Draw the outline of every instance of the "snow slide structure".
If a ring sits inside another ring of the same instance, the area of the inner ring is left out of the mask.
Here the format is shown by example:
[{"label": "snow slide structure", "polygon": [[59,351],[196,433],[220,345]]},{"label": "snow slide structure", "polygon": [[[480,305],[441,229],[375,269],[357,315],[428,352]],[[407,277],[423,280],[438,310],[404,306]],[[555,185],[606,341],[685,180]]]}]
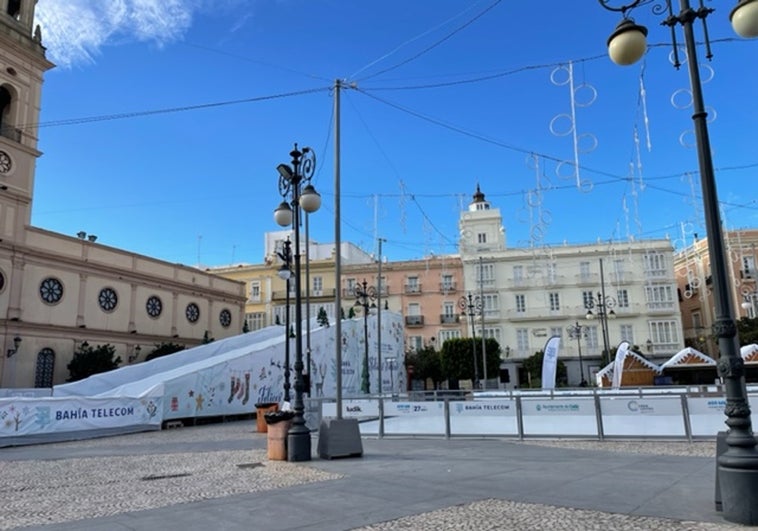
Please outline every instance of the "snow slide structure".
[{"label": "snow slide structure", "polygon": [[[50,397],[20,397],[0,398],[0,447],[85,438],[159,429],[165,420],[242,415],[254,412],[256,403],[281,402],[284,394],[285,350],[284,326],[272,326],[261,330],[224,339],[145,362],[127,366],[76,382],[55,386]],[[314,399],[336,396],[335,326],[321,327],[311,320],[311,395]],[[360,384],[365,351],[363,318],[342,321],[342,389],[345,397],[361,395]],[[382,389],[389,389],[392,381],[397,384],[405,381],[404,362],[386,363],[388,357],[404,360],[404,342],[402,316],[388,311],[382,313]],[[372,392],[378,388],[377,317],[372,315],[368,320],[369,374]],[[290,342],[290,366],[295,362],[295,341]],[[294,369],[291,373],[292,397],[294,401]],[[303,342],[303,362],[306,358],[305,336]]]}]

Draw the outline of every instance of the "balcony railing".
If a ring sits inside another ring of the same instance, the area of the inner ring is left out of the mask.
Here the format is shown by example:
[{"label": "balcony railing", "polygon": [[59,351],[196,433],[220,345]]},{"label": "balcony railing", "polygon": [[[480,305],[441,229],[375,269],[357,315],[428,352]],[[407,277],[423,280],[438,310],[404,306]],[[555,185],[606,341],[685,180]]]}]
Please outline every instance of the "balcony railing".
[{"label": "balcony railing", "polygon": [[326,288],[328,289],[311,290],[310,295],[311,297],[315,297],[324,298],[322,297],[330,298],[334,298],[336,295],[336,288]]},{"label": "balcony railing", "polygon": [[456,314],[441,314],[440,317],[440,323],[443,324],[456,324],[460,322],[460,316]]},{"label": "balcony railing", "polygon": [[646,277],[651,278],[663,278],[668,276],[669,272],[665,269],[645,269],[644,273]]},{"label": "balcony railing", "polygon": [[444,283],[440,283],[440,292],[445,293],[453,293],[457,291],[457,288],[455,283],[446,283],[442,282]]},{"label": "balcony railing", "polygon": [[404,286],[404,290],[405,294],[409,294],[413,295],[417,294],[421,294],[421,284],[405,284]]},{"label": "balcony railing", "polygon": [[424,326],[424,317],[420,315],[411,315],[409,316],[405,316],[405,322],[406,326],[412,327],[417,326]]},{"label": "balcony railing", "polygon": [[342,296],[345,297],[355,297],[356,295],[356,287],[350,287],[346,288],[342,288]]},{"label": "balcony railing", "polygon": [[576,284],[580,286],[587,285],[592,285],[594,286],[600,284],[600,279],[598,274],[592,273],[581,273],[575,276]]},{"label": "balcony railing", "polygon": [[647,302],[647,310],[651,312],[668,312],[675,311],[677,307],[676,303],[673,301],[667,301],[665,302],[660,301],[656,302]]}]

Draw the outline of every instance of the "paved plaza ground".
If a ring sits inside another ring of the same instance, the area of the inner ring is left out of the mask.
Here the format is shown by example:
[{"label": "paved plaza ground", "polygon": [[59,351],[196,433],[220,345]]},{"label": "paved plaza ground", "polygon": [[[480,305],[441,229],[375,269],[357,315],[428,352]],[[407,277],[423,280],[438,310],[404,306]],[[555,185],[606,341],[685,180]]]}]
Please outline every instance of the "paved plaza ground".
[{"label": "paved plaza ground", "polygon": [[368,438],[363,440],[364,457],[323,461],[315,456],[316,441],[313,437],[314,460],[302,464],[267,460],[265,434],[256,433],[255,421],[240,421],[89,440],[0,449],[0,529],[90,530],[442,530],[581,530],[713,530],[746,529],[725,523],[714,507],[715,442],[607,441],[520,441],[500,438]]}]

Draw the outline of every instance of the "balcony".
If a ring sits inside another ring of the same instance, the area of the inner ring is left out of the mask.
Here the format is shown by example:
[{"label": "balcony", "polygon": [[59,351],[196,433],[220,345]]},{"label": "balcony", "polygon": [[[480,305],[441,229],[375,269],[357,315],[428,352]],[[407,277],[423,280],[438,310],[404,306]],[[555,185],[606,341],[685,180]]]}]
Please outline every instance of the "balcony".
[{"label": "balcony", "polygon": [[600,284],[600,279],[598,274],[592,273],[581,273],[575,276],[575,282],[577,286],[595,286]]},{"label": "balcony", "polygon": [[457,291],[456,283],[452,283],[448,282],[447,283],[443,282],[444,283],[440,283],[440,287],[439,288],[441,293],[446,294],[453,293]]},{"label": "balcony", "polygon": [[665,313],[678,312],[677,304],[673,301],[667,301],[665,302],[659,301],[657,302],[648,302],[646,305],[648,312],[653,313]]},{"label": "balcony", "polygon": [[[279,291],[272,291],[272,300],[286,300],[287,294],[287,290],[283,290]],[[293,301],[295,300],[295,296],[296,294],[295,290],[290,290],[289,294],[289,298]]]},{"label": "balcony", "polygon": [[356,288],[354,285],[353,287],[343,288],[342,291],[342,296],[345,297],[356,297]]},{"label": "balcony", "polygon": [[408,327],[420,327],[424,326],[424,317],[420,315],[411,315],[409,316],[405,316],[405,325]]},{"label": "balcony", "polygon": [[[612,308],[612,309],[618,317],[624,316],[629,317],[635,316],[641,314],[643,309],[643,305],[638,303],[628,303],[624,305],[619,304]],[[595,313],[594,310],[593,308],[593,313]]]},{"label": "balcony", "polygon": [[333,299],[336,295],[336,289],[332,288],[328,288],[330,289],[313,290],[309,293],[311,298],[326,298]]},{"label": "balcony", "polygon": [[407,295],[420,295],[421,293],[421,284],[405,284],[404,287],[404,293]]},{"label": "balcony", "polygon": [[455,324],[456,324],[460,322],[460,316],[456,314],[441,314],[440,317],[440,324],[446,325]]},{"label": "balcony", "polygon": [[[562,306],[556,310],[551,309],[548,307],[544,306],[540,307],[528,308],[523,311],[518,311],[515,309],[509,309],[506,313],[506,319],[514,321],[545,320],[570,317],[574,319],[574,313],[570,307],[566,306]],[[494,313],[488,310],[485,314],[486,319],[494,318]],[[586,311],[580,315],[583,317]]]},{"label": "balcony", "polygon": [[665,269],[645,269],[644,273],[647,278],[665,278],[669,276],[669,272]]}]

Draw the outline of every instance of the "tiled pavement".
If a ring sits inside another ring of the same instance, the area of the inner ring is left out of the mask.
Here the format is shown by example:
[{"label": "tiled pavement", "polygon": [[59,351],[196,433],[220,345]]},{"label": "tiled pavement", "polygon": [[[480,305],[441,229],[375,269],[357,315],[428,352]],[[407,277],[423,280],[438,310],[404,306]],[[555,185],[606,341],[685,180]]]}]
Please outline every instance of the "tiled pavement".
[{"label": "tiled pavement", "polygon": [[715,442],[516,441],[505,439],[363,439],[364,457],[326,461],[315,457],[316,438],[313,438],[314,460],[302,464],[266,460],[266,435],[255,433],[255,422],[244,421],[72,442],[0,449],[0,529],[91,530],[320,530],[559,529],[639,530],[643,529],[716,530],[742,528],[726,524],[714,508]]}]

